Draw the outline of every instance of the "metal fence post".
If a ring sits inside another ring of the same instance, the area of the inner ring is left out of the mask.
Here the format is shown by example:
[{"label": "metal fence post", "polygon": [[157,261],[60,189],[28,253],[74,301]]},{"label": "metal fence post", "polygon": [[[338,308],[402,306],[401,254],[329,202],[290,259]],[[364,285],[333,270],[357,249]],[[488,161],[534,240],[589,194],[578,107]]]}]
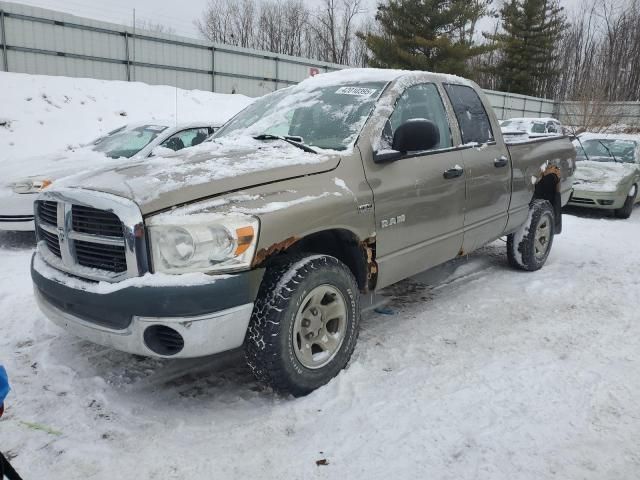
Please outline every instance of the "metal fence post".
[{"label": "metal fence post", "polygon": [[9,71],[8,67],[7,48],[6,40],[5,13],[3,10],[0,10],[0,26],[2,33],[1,39],[3,48],[3,63],[4,71],[8,72]]},{"label": "metal fence post", "polygon": [[125,31],[124,34],[125,43],[126,65],[126,71],[127,81],[131,81],[131,66],[129,52],[128,32]]},{"label": "metal fence post", "polygon": [[215,92],[215,50],[216,52],[215,46],[212,45],[212,71],[211,69],[212,75],[212,92]]},{"label": "metal fence post", "polygon": [[504,119],[507,117],[506,112],[506,102],[507,96],[506,94],[502,94],[503,101],[502,110],[502,119]]},{"label": "metal fence post", "polygon": [[275,86],[274,91],[277,90],[278,90],[279,80],[280,80],[279,75],[279,59],[276,55],[274,58],[275,62]]}]

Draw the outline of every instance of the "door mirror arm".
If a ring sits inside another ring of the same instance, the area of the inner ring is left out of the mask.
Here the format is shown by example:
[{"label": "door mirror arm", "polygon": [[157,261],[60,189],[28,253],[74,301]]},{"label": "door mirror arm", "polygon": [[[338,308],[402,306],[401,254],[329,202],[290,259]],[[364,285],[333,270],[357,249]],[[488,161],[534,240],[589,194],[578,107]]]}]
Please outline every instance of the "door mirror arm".
[{"label": "door mirror arm", "polygon": [[374,163],[387,163],[399,160],[403,157],[403,153],[396,150],[381,150],[379,151],[373,151],[373,159]]}]

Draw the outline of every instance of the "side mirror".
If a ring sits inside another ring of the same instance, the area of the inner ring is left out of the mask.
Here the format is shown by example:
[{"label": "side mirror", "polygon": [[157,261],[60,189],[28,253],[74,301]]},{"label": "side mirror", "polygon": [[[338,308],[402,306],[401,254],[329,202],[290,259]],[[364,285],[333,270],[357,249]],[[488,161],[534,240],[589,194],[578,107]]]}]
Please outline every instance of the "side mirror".
[{"label": "side mirror", "polygon": [[428,150],[434,147],[439,143],[440,139],[439,129],[432,121],[425,119],[410,119],[397,128],[393,138],[392,149],[405,153],[409,151],[419,151]]},{"label": "side mirror", "polygon": [[381,163],[399,159],[408,152],[429,150],[439,144],[440,140],[440,135],[438,127],[430,120],[424,119],[410,119],[398,127],[394,134],[392,144],[392,152],[374,152],[374,162]]}]

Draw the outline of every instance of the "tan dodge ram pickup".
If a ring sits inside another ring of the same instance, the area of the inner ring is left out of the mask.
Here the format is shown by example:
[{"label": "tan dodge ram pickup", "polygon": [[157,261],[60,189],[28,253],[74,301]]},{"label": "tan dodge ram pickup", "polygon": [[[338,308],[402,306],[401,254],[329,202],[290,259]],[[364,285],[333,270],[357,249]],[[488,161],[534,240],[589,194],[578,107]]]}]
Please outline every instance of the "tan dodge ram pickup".
[{"label": "tan dodge ram pickup", "polygon": [[35,208],[38,246],[32,261],[32,276],[39,305],[48,318],[74,334],[106,346],[141,355],[171,358],[204,356],[244,346],[247,362],[259,380],[279,391],[303,396],[329,381],[347,364],[355,347],[360,319],[360,292],[375,291],[506,236],[508,261],[516,268],[531,271],[541,268],[562,225],[561,209],[570,196],[576,153],[570,140],[561,136],[505,145],[494,111],[477,85],[462,78],[432,73],[366,69],[352,69],[317,76],[260,98],[227,123],[208,143],[167,156],[69,178],[41,194]]}]

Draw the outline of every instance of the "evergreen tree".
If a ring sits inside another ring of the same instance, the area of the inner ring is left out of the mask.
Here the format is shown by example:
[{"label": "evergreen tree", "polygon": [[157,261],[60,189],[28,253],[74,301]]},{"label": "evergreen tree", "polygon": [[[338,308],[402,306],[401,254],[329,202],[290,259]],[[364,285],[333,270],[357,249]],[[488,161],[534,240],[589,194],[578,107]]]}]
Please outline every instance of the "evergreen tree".
[{"label": "evergreen tree", "polygon": [[475,45],[473,39],[476,24],[479,18],[485,15],[491,0],[391,0],[378,6],[376,17],[379,28],[379,33],[360,34],[371,53],[368,64],[372,66],[386,68],[401,68],[413,70],[423,70],[468,76],[467,59],[485,52],[488,47]]},{"label": "evergreen tree", "polygon": [[558,0],[508,0],[500,11],[502,32],[487,37],[496,41],[502,55],[496,66],[495,74],[500,78],[498,84],[501,91],[537,96],[553,96],[559,73],[558,60],[560,53],[558,46],[563,33],[568,26],[563,8],[558,5]]}]

